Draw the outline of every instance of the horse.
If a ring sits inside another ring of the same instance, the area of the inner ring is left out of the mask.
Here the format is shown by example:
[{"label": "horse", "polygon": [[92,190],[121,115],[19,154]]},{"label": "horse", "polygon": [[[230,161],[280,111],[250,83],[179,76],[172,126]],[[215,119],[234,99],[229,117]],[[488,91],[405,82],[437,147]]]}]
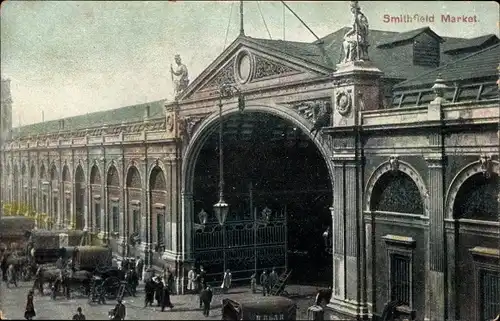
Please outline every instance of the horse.
[{"label": "horse", "polygon": [[16,271],[17,275],[19,275],[23,281],[29,281],[35,272],[37,267],[35,262],[28,256],[23,256],[11,255],[6,258],[6,262],[7,266],[12,264]]},{"label": "horse", "polygon": [[38,289],[41,295],[43,295],[43,287],[45,283],[48,283],[50,288],[52,286],[60,276],[60,270],[52,268],[53,269],[47,269],[46,267],[40,266],[37,270],[35,274],[35,277],[32,289]]},{"label": "horse", "polygon": [[65,271],[65,273],[62,273],[62,280],[61,284],[63,288],[63,292],[66,293],[67,298],[71,290],[80,289],[84,288],[84,295],[87,296],[90,294],[90,289],[93,278],[93,274],[91,272],[83,270],[72,272]]}]

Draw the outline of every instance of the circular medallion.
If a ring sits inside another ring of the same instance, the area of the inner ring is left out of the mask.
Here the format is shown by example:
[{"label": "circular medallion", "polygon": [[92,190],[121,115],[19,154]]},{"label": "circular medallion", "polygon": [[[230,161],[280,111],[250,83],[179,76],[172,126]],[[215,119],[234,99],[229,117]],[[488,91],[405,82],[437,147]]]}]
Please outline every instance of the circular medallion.
[{"label": "circular medallion", "polygon": [[173,131],[174,128],[173,115],[168,115],[166,120],[166,124],[169,131]]},{"label": "circular medallion", "polygon": [[235,78],[242,84],[243,84],[249,81],[251,77],[253,68],[252,58],[248,52],[246,51],[242,51],[237,55],[236,62],[236,63],[234,67]]},{"label": "circular medallion", "polygon": [[336,100],[336,108],[339,113],[340,114],[344,116],[348,114],[350,111],[351,105],[351,101],[350,97],[347,93],[343,92],[339,92],[337,95]]}]

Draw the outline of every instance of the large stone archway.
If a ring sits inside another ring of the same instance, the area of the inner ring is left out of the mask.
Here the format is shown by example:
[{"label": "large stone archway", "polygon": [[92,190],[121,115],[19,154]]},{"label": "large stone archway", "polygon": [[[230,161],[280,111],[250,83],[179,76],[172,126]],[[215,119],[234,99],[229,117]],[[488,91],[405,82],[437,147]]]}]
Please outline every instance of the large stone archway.
[{"label": "large stone archway", "polygon": [[[196,260],[197,264],[201,264],[199,255],[205,255],[199,247],[194,248],[196,240],[203,239],[203,236],[199,236],[200,232],[198,221],[199,217],[194,215],[200,211],[195,206],[195,198],[197,203],[199,200],[195,195],[199,189],[198,183],[194,185],[195,176],[198,177],[197,171],[198,164],[201,160],[202,155],[206,156],[205,146],[214,140],[215,134],[220,124],[219,113],[217,112],[210,115],[203,121],[195,132],[190,142],[185,151],[182,172],[183,194],[183,209],[182,213],[183,221],[183,246],[185,247],[182,252],[186,256],[184,260],[195,260],[194,253],[196,253]],[[312,234],[321,237],[326,224],[331,227],[331,214],[329,208],[332,204],[333,190],[333,168],[330,161],[330,152],[321,135],[314,136],[310,132],[312,124],[293,110],[284,106],[274,105],[269,106],[259,105],[249,105],[242,113],[236,108],[228,108],[222,111],[223,122],[229,121],[233,121],[239,116],[246,118],[239,121],[241,122],[239,129],[245,127],[245,122],[247,116],[251,118],[253,117],[258,120],[266,118],[269,116],[269,120],[276,121],[292,128],[302,137],[301,140],[306,142],[318,157],[314,159],[323,163],[316,165],[322,167],[320,176],[329,181],[324,185],[328,192],[328,199],[324,198],[321,208],[327,211],[326,222],[315,224],[322,230],[320,232]],[[280,217],[285,217],[285,226],[287,225],[286,219],[287,215],[286,206],[283,212],[282,209],[277,207],[283,205],[287,206],[287,201],[283,198],[276,202],[275,206],[272,210],[277,219]],[[232,223],[237,231],[236,225],[247,220],[245,217],[238,215],[241,213],[233,213],[234,217]],[[260,219],[261,212],[267,208],[266,204],[261,204],[263,207],[257,210],[259,217],[254,216],[258,214],[252,214],[254,218],[247,218],[254,221]],[[324,242],[322,239],[313,243],[324,252]],[[237,246],[229,244],[230,250],[227,255],[233,257],[232,251],[236,251]],[[213,222],[209,222],[201,233],[207,233]],[[228,233],[232,234],[233,226],[227,226]],[[215,251],[214,248],[220,248],[219,245],[214,245],[214,247],[206,251]],[[295,233],[285,228],[284,233],[285,235],[289,233]],[[209,233],[221,233],[218,228]],[[275,149],[279,149],[278,145],[270,144]],[[281,250],[277,250],[275,255],[280,256]],[[298,159],[306,156],[298,156],[300,154],[293,156]],[[226,258],[219,258],[225,265]],[[285,239],[283,244],[288,244],[290,240]],[[241,138],[234,138],[232,142],[237,141]],[[302,203],[303,208],[309,207],[304,203]],[[255,256],[261,258],[264,253]],[[258,265],[264,267],[259,263],[255,263],[255,267]],[[213,214],[209,214],[209,217],[214,218]],[[205,205],[209,206],[206,198]],[[327,278],[332,276],[330,271]],[[250,206],[255,210],[259,207],[254,207]],[[242,227],[244,230],[250,227]],[[286,253],[287,245],[284,245]],[[294,212],[289,209],[288,213]],[[308,186],[309,182],[303,184]],[[233,211],[237,212],[240,210],[236,209]],[[325,207],[323,203],[328,203]],[[332,262],[330,258],[327,262]],[[275,155],[269,157],[278,157]],[[247,175],[253,175],[248,172]],[[210,211],[211,207],[206,209]],[[281,265],[275,265],[281,268]],[[286,262],[286,255],[284,253]],[[250,210],[249,213],[254,211]]]}]

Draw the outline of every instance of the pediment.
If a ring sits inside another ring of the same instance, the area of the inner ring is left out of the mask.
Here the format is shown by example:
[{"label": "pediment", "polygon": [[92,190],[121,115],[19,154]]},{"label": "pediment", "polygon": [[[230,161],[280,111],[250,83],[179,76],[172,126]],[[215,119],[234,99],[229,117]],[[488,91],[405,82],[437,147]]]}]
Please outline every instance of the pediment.
[{"label": "pediment", "polygon": [[275,84],[283,84],[289,81],[291,82],[314,77],[325,74],[327,72],[316,66],[309,66],[293,57],[290,57],[280,52],[274,52],[268,49],[259,48],[250,42],[246,42],[244,38],[238,38],[234,43],[188,86],[180,96],[178,100],[210,98],[216,95],[218,90],[222,84],[231,84],[236,86],[244,91],[250,91]]}]

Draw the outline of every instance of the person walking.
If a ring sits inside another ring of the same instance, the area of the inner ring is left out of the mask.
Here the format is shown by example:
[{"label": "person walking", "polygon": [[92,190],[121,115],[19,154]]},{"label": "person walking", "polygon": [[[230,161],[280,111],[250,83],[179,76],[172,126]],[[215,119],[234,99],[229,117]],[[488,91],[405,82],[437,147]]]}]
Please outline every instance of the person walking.
[{"label": "person walking", "polygon": [[168,284],[169,290],[171,295],[173,295],[174,289],[174,284],[175,282],[173,274],[170,269],[170,267],[167,267],[165,274],[164,281],[167,286]]},{"label": "person walking", "polygon": [[121,299],[118,299],[115,308],[111,311],[113,311],[113,315],[112,320],[124,320],[126,315],[126,308]]},{"label": "person walking", "polygon": [[232,280],[232,275],[229,269],[227,269],[224,274],[222,284],[221,283],[221,288],[225,294],[226,294],[231,286]]},{"label": "person walking", "polygon": [[155,289],[156,284],[151,280],[147,280],[145,284],[145,303],[144,307],[151,306],[153,306],[152,305],[154,301]]},{"label": "person walking", "polygon": [[13,264],[10,264],[7,270],[7,287],[11,286],[10,285],[10,284],[14,284],[15,287],[18,287],[17,282],[17,273],[15,268]]},{"label": "person walking", "polygon": [[161,300],[164,284],[162,281],[161,277],[157,277],[156,279],[155,290],[155,299],[157,302],[157,306],[160,306],[161,304]]},{"label": "person walking", "polygon": [[253,273],[251,276],[250,281],[250,285],[252,293],[256,293],[257,284],[256,273]]},{"label": "person walking", "polygon": [[188,285],[187,287],[188,293],[194,293],[196,290],[195,284],[196,280],[196,272],[195,272],[193,267],[192,266],[188,273]]},{"label": "person walking", "polygon": [[272,289],[278,281],[278,274],[276,272],[274,267],[273,266],[272,271],[269,275],[269,288]]},{"label": "person walking", "polygon": [[200,301],[203,305],[203,315],[206,317],[210,316],[209,315],[211,302],[213,297],[213,293],[209,285],[207,285],[207,287],[201,291],[200,296]]},{"label": "person walking", "polygon": [[143,275],[144,261],[138,255],[137,258],[135,268],[135,270],[137,274],[139,281],[142,281],[143,277]]},{"label": "person walking", "polygon": [[36,315],[34,304],[33,299],[34,301],[34,294],[33,290],[28,291],[27,300],[24,316],[26,320],[32,320]]},{"label": "person walking", "polygon": [[82,308],[80,307],[77,308],[77,313],[73,316],[72,320],[86,320],[85,316],[82,312]]},{"label": "person walking", "polygon": [[261,275],[260,278],[260,283],[262,287],[263,296],[267,296],[265,295],[269,293],[269,278],[267,272],[264,270]]},{"label": "person walking", "polygon": [[201,285],[202,286],[200,290],[204,289],[205,288],[207,284],[205,283],[207,282],[206,277],[206,271],[205,271],[203,266],[200,266],[200,272],[199,274]]},{"label": "person walking", "polygon": [[164,312],[165,308],[169,308],[171,309],[174,307],[170,299],[170,293],[171,293],[168,285],[166,283],[163,288],[161,303],[161,311]]}]

